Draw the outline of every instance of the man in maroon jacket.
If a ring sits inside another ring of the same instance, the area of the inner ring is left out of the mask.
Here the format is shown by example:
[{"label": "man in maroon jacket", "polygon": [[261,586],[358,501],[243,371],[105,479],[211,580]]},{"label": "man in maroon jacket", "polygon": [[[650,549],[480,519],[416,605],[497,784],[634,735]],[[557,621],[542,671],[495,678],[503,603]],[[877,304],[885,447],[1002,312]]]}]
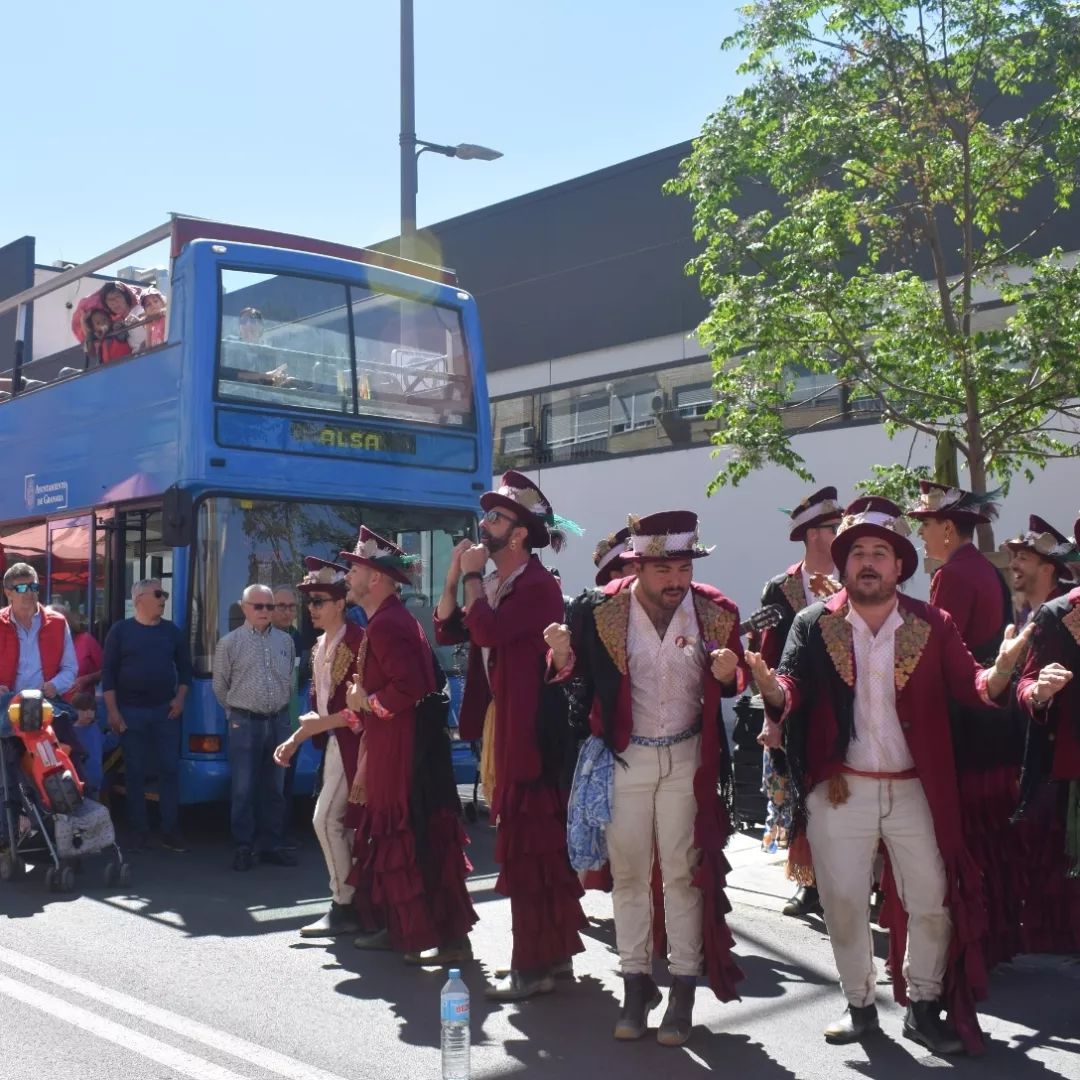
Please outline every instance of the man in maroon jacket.
[{"label": "man in maroon jacket", "polygon": [[438,708],[436,661],[422,626],[401,602],[398,587],[411,585],[415,557],[363,526],[354,550],[338,556],[350,566],[347,577],[350,599],[364,608],[368,621],[347,698],[346,724],[362,734],[360,762],[352,787],[347,822],[355,826],[357,864],[350,879],[368,897],[384,928],[355,940],[358,948],[399,950],[409,962],[435,965],[460,964],[473,958],[467,934],[477,919],[465,883],[469,865],[464,853],[465,838],[443,714]]},{"label": "man in maroon jacket", "polygon": [[[982,1048],[973,1001],[985,994],[986,976],[980,947],[982,899],[979,872],[966,850],[959,822],[957,784],[947,713],[949,698],[973,706],[1003,696],[1030,633],[1004,641],[993,668],[978,668],[947,613],[898,593],[898,585],[914,573],[918,560],[897,506],[886,500],[867,496],[850,505],[831,549],[846,591],[797,615],[777,673],[755,653],[746,657],[767,707],[787,728],[787,747],[799,816],[805,815],[819,890],[848,1009],[824,1031],[827,1042],[853,1042],[879,1027],[874,999],[876,979],[868,921],[873,861],[880,841],[886,843],[904,914],[890,926],[894,996],[909,1004],[903,1033],[941,1055]],[[943,999],[960,1037],[939,1017]]]},{"label": "man in maroon jacket", "polygon": [[[732,831],[729,809],[717,788],[731,792],[731,762],[720,709],[721,696],[732,696],[747,686],[736,605],[716,589],[691,581],[694,561],[710,553],[699,541],[697,515],[688,511],[669,511],[631,520],[631,551],[626,557],[638,567],[636,578],[615,581],[576,602],[571,627],[553,624],[546,632],[557,680],[582,676],[593,697],[590,724],[593,735],[582,754],[587,758],[604,746],[610,782],[610,819],[604,833],[612,880],[617,947],[624,981],[624,1004],[614,1030],[616,1039],[635,1040],[646,1033],[648,1013],[660,1003],[660,992],[652,977],[654,922],[654,860],[659,862],[664,915],[655,921],[658,934],[665,933],[672,988],[657,1038],[662,1045],[680,1046],[690,1037],[696,984],[703,967],[710,986],[723,1002],[737,998],[735,984],[742,976],[731,955],[732,940],[725,917],[730,908],[723,890],[728,866],[722,849]],[[582,797],[579,771],[574,800]]]},{"label": "man in maroon jacket", "polygon": [[[554,990],[554,974],[583,948],[579,932],[586,923],[580,903],[582,888],[569,863],[566,848],[566,791],[563,785],[564,755],[573,746],[563,690],[543,684],[547,649],[543,636],[546,626],[563,621],[564,604],[559,584],[533,552],[551,544],[557,551],[568,523],[557,518],[542,491],[525,476],[512,470],[503,476],[499,490],[484,494],[480,546],[465,539],[455,548],[435,617],[436,638],[441,644],[471,643],[459,731],[464,740],[482,739],[481,777],[493,820],[497,824],[496,858],[501,870],[495,889],[511,900],[513,945],[510,972],[486,991],[492,1000],[515,1001]],[[458,582],[464,582],[464,608],[458,605]],[[495,567],[486,577],[483,572],[489,558]]]}]

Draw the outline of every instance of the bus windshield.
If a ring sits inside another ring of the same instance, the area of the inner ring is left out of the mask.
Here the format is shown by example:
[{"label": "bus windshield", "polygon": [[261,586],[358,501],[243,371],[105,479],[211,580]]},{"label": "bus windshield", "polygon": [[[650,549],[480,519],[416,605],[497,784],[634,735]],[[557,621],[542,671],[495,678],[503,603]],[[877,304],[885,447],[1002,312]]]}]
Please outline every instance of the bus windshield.
[{"label": "bus windshield", "polygon": [[[213,652],[220,637],[244,622],[239,600],[245,587],[254,581],[272,586],[295,585],[304,577],[303,558],[309,554],[336,562],[339,551],[353,549],[361,523],[396,543],[408,554],[421,557],[412,584],[402,589],[402,599],[431,637],[433,633],[432,613],[440,595],[454,544],[464,536],[473,534],[475,517],[467,512],[406,507],[367,506],[356,503],[329,504],[309,502],[210,496],[199,503],[194,555],[191,620],[192,655],[197,675],[211,675]],[[453,662],[448,649],[443,652],[444,667]]]},{"label": "bus windshield", "polygon": [[228,268],[221,270],[220,358],[216,394],[222,400],[469,429],[475,429],[473,394],[460,312],[445,306],[393,295],[354,284],[281,273],[263,273]]}]

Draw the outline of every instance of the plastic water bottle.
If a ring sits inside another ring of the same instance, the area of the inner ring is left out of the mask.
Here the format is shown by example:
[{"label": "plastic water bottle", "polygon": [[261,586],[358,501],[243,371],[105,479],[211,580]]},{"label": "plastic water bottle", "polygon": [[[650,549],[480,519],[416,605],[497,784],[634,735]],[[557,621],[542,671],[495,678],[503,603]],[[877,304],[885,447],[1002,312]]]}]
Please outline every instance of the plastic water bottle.
[{"label": "plastic water bottle", "polygon": [[442,1080],[470,1080],[470,1032],[469,1021],[470,1013],[469,990],[462,980],[459,968],[450,968],[449,978],[442,990],[440,999]]}]

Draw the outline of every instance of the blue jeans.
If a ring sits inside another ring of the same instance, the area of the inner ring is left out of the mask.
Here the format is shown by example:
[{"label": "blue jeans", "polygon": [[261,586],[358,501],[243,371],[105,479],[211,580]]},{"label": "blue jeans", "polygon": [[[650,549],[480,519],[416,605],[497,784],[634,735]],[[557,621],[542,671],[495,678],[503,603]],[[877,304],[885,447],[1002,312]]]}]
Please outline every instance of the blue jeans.
[{"label": "blue jeans", "polygon": [[149,764],[153,760],[156,765],[161,826],[163,833],[175,832],[178,825],[181,718],[168,719],[169,704],[149,707],[120,705],[119,709],[127,728],[120,738],[125,766],[126,799],[129,825],[137,832],[148,832],[145,792],[145,782]]},{"label": "blue jeans", "polygon": [[288,707],[271,716],[263,716],[232,708],[228,713],[229,729],[228,751],[231,775],[231,826],[234,843],[239,847],[267,851],[282,847],[285,821],[284,770],[273,761],[273,750],[290,736],[291,724]]}]

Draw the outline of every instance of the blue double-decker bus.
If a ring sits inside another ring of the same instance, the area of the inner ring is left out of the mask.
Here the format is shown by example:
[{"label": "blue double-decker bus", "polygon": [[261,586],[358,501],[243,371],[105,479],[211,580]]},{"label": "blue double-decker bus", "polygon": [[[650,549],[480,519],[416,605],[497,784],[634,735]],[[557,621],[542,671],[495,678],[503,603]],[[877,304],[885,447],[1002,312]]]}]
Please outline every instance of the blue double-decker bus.
[{"label": "blue double-decker bus", "polygon": [[[96,273],[130,254],[135,240],[81,266],[57,271],[0,305],[0,316],[16,313],[16,340],[0,376],[0,455],[9,482],[0,489],[0,542],[8,562],[29,561],[42,577],[44,602],[66,601],[101,641],[111,623],[131,614],[130,585],[143,578],[160,578],[170,595],[167,614],[189,634],[195,677],[183,720],[181,798],[188,803],[229,797],[225,718],[210,689],[216,641],[242,621],[239,600],[247,583],[294,584],[301,579],[305,554],[329,558],[353,546],[361,522],[420,557],[420,569],[403,600],[428,628],[455,541],[474,532],[477,500],[491,478],[491,440],[483,359],[475,303],[448,272],[376,252],[181,217],[137,240],[170,244],[170,269],[158,284],[168,306],[163,326],[126,354],[103,363],[76,347],[62,355],[35,348],[33,338],[56,333],[45,319],[72,321],[112,277]],[[314,759],[306,755],[300,763],[297,790],[309,789]]]}]

